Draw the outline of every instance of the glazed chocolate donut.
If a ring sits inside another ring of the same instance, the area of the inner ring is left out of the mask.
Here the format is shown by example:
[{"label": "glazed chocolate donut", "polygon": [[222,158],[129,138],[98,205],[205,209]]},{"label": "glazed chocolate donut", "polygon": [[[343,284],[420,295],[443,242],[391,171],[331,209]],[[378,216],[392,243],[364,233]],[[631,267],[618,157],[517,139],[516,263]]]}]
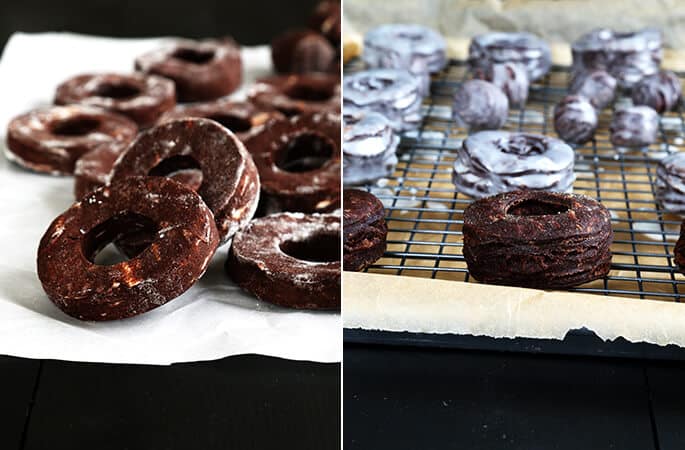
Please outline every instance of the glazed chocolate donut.
[{"label": "glazed chocolate donut", "polygon": [[320,33],[310,30],[291,30],[271,40],[271,52],[272,60],[275,70],[280,73],[298,73],[327,72],[339,74],[339,63],[336,51],[328,40]]},{"label": "glazed chocolate donut", "polygon": [[204,101],[211,100],[230,94],[238,88],[242,81],[242,62],[240,48],[232,38],[225,38],[220,40],[213,39],[197,41],[184,39],[176,41],[162,48],[147,53],[135,59],[135,69],[148,74],[159,75],[172,80],[175,84],[178,100],[184,102]]},{"label": "glazed chocolate donut", "polygon": [[458,125],[475,131],[480,130],[500,129],[507,121],[509,104],[507,97],[498,87],[489,82],[477,79],[467,81],[461,84],[455,93],[452,112],[453,118]]},{"label": "glazed chocolate donut", "polygon": [[264,301],[291,308],[308,309],[340,309],[340,220],[338,216],[330,215],[291,213],[280,213],[256,219],[235,235],[226,264],[226,269],[231,278],[242,288]]},{"label": "glazed chocolate donut", "polygon": [[[82,320],[102,321],[120,319],[137,315],[162,305],[185,292],[201,277],[216,250],[219,240],[212,214],[199,196],[179,183],[159,177],[138,177],[114,182],[109,186],[100,188],[72,206],[52,222],[40,242],[37,265],[38,276],[49,299],[66,314]],[[109,243],[125,235],[129,229],[149,229],[154,238],[147,248],[130,260],[111,265],[102,265],[95,262],[95,255]]]},{"label": "glazed chocolate donut", "polygon": [[349,271],[360,271],[366,268],[382,257],[386,249],[387,227],[385,220],[385,211],[382,203],[374,195],[364,191],[353,189],[346,189],[343,193],[343,269]]},{"label": "glazed chocolate donut", "polygon": [[260,107],[274,109],[289,117],[304,114],[323,112],[340,112],[340,85],[338,76],[323,74],[303,74],[298,75],[277,76],[261,79],[253,87],[248,95],[250,100]]},{"label": "glazed chocolate donut", "polygon": [[554,109],[554,124],[555,130],[560,138],[567,142],[579,145],[583,144],[593,138],[598,124],[598,119],[597,114],[593,106],[585,97],[573,95],[569,95],[561,99]]},{"label": "glazed chocolate donut", "polygon": [[680,100],[682,91],[681,83],[677,75],[671,71],[663,70],[655,74],[644,77],[632,88],[632,100],[635,105],[643,105],[648,106],[660,113],[674,109]]},{"label": "glazed chocolate donut", "polygon": [[496,63],[514,62],[523,64],[527,70],[529,80],[537,80],[546,74],[551,66],[551,54],[549,46],[537,36],[527,33],[519,33],[493,32],[474,37],[469,46],[468,63],[472,70],[486,71],[489,65]]},{"label": "glazed chocolate donut", "polygon": [[514,62],[507,62],[503,63],[494,63],[489,65],[484,73],[483,78],[498,87],[507,97],[510,105],[518,107],[524,107],[527,100],[529,89],[529,80],[526,68],[523,64]]},{"label": "glazed chocolate donut", "polygon": [[658,71],[662,58],[662,39],[659,30],[647,28],[636,32],[620,33],[607,29],[600,29],[594,30],[582,36],[572,44],[572,52],[573,60],[571,70],[573,74],[595,70],[606,70],[617,80],[619,87],[630,88],[641,79]]},{"label": "glazed chocolate donut", "polygon": [[581,72],[573,76],[569,88],[569,92],[574,95],[582,96],[588,99],[595,109],[600,110],[604,108],[614,100],[617,84],[616,79],[607,72],[603,70],[593,70]]},{"label": "glazed chocolate donut", "polygon": [[656,142],[659,122],[659,116],[655,110],[647,106],[630,106],[615,111],[609,129],[611,134],[610,139],[613,145],[616,146],[618,151],[622,152],[624,148],[642,148]]},{"label": "glazed chocolate donut", "polygon": [[454,164],[452,180],[458,191],[475,198],[480,198],[495,194],[523,189],[563,192],[571,192],[575,178],[574,171],[574,152],[572,148],[560,140],[548,136],[524,133],[512,133],[501,131],[482,131],[471,135],[463,141],[462,150],[458,153]]},{"label": "glazed chocolate donut", "polygon": [[685,153],[674,153],[660,161],[657,168],[656,191],[656,201],[666,210],[676,214],[685,215]]},{"label": "glazed chocolate donut", "polygon": [[233,101],[225,98],[209,102],[179,105],[161,117],[159,123],[190,117],[211,119],[231,130],[242,142],[256,132],[260,126],[272,119],[283,119],[282,114],[269,108],[264,108],[245,101]]},{"label": "glazed chocolate donut", "polygon": [[256,168],[252,159],[241,142],[228,130],[216,122],[199,118],[187,118],[164,123],[142,133],[138,137],[116,163],[111,178],[113,182],[127,177],[146,175],[167,176],[183,169],[194,169],[202,173],[202,181],[197,191],[214,215],[221,240],[225,243],[239,229],[249,222],[255,213],[259,198],[260,183]]},{"label": "glazed chocolate donut", "polygon": [[320,113],[267,123],[258,133],[246,140],[245,144],[252,155],[259,172],[262,190],[262,204],[259,209],[266,214],[283,211],[304,212],[309,213],[331,211],[340,205],[340,116],[330,113]]},{"label": "glazed chocolate donut", "polygon": [[310,18],[309,23],[309,27],[314,30],[319,32],[325,36],[336,46],[340,46],[341,36],[341,6],[339,1],[324,0],[319,3]]},{"label": "glazed chocolate donut", "polygon": [[95,107],[80,105],[71,105],[37,109],[16,117],[10,121],[7,131],[6,155],[8,159],[30,170],[57,175],[72,174],[78,158],[88,152],[98,148],[117,150],[129,144],[134,138],[138,129],[135,123],[123,116]]},{"label": "glazed chocolate donut", "polygon": [[579,195],[532,191],[516,191],[482,199],[469,205],[464,212],[464,256],[471,276],[480,282],[546,289],[570,288],[603,277],[609,272],[611,264],[610,246],[613,240],[610,212],[594,199]]},{"label": "glazed chocolate donut", "polygon": [[368,31],[364,37],[364,48],[362,58],[368,68],[406,69],[412,73],[423,72],[437,72],[443,69],[447,63],[446,54],[446,43],[442,36],[433,30],[420,25],[402,24],[389,24],[379,26]]},{"label": "glazed chocolate donut", "polygon": [[54,103],[59,105],[76,104],[82,104],[99,107],[125,115],[134,121],[141,127],[147,127],[153,125],[164,112],[174,107],[175,103],[175,89],[172,81],[158,76],[137,74],[128,75],[106,74],[97,75],[89,74],[76,76],[60,84],[57,88]]},{"label": "glazed chocolate donut", "polygon": [[678,267],[678,269],[681,273],[685,273],[685,220],[681,225],[679,238],[676,243],[674,250],[675,262]]},{"label": "glazed chocolate donut", "polygon": [[351,111],[344,109],[343,114],[344,125],[343,130],[343,180],[345,185],[361,184],[371,182],[383,177],[391,176],[398,161],[396,151],[400,139],[393,131],[391,125],[385,117],[375,112],[365,112],[357,110]]},{"label": "glazed chocolate donut", "polygon": [[406,70],[392,69],[373,69],[356,73],[345,77],[343,83],[343,107],[351,111],[355,109],[378,112],[386,117],[396,131],[412,130],[418,127],[421,120],[421,98],[419,81]]},{"label": "glazed chocolate donut", "polygon": [[76,199],[79,200],[87,194],[102,186],[105,186],[109,181],[112,170],[118,158],[128,147],[128,145],[120,145],[116,146],[102,146],[88,152],[76,161],[74,172],[74,194]]}]

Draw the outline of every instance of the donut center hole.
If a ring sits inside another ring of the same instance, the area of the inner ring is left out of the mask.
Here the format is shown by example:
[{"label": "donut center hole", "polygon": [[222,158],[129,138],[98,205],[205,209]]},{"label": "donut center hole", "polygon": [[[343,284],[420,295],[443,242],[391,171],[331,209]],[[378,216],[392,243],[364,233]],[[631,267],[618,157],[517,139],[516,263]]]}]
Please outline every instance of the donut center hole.
[{"label": "donut center hole", "polygon": [[215,53],[211,50],[201,50],[189,48],[180,48],[173,52],[172,57],[183,61],[188,62],[195,64],[204,64],[208,62],[214,58]]},{"label": "donut center hole", "polygon": [[555,215],[564,213],[568,211],[568,207],[564,205],[538,200],[525,200],[509,207],[506,214],[518,216],[534,216]]},{"label": "donut center hole", "polygon": [[504,153],[526,156],[539,155],[545,153],[547,149],[547,144],[544,138],[533,136],[513,136],[508,139],[499,141],[497,144],[498,148]]},{"label": "donut center hole", "polygon": [[207,117],[208,119],[213,120],[219,123],[233,132],[244,132],[249,131],[252,127],[251,121],[245,118],[227,114],[218,114],[216,115],[212,115]]},{"label": "donut center hole", "polygon": [[56,135],[67,136],[80,136],[88,134],[94,131],[100,126],[100,122],[95,119],[82,117],[78,117],[57,122],[51,129],[51,132]]},{"label": "donut center hole", "polygon": [[119,99],[131,98],[141,93],[141,89],[139,87],[129,83],[104,83],[97,87],[94,93],[96,96]]},{"label": "donut center hole", "polygon": [[[107,266],[118,264],[136,257],[151,243],[158,230],[156,223],[149,218],[136,213],[126,211],[110,218],[91,229],[84,237],[81,242],[83,255],[93,264]],[[141,245],[127,246],[127,248],[135,248],[135,252],[131,252],[127,255],[118,249],[115,243],[131,241]]]},{"label": "donut center hole", "polygon": [[285,171],[298,173],[310,171],[318,169],[331,159],[334,149],[334,144],[330,139],[322,135],[311,133],[305,133],[296,136],[288,141],[277,153],[275,160],[276,166]]},{"label": "donut center hole", "polygon": [[203,176],[200,166],[195,159],[187,155],[176,155],[171,157],[164,159],[149,171],[148,175],[153,176],[161,176],[170,178],[185,185],[191,189],[197,192],[202,184]]},{"label": "donut center hole", "polygon": [[318,233],[304,240],[288,240],[281,243],[280,248],[282,252],[296,259],[313,262],[331,262],[340,261],[340,238],[339,234],[327,233]]},{"label": "donut center hole", "polygon": [[370,91],[374,91],[383,90],[390,87],[393,83],[393,81],[386,78],[372,77],[362,77],[356,80],[353,84],[354,89],[361,92]]},{"label": "donut center hole", "polygon": [[316,84],[314,83],[308,84],[310,83],[299,82],[287,87],[284,92],[286,96],[294,100],[311,101],[325,101],[331,99],[334,93],[334,86],[328,83],[324,84],[320,83]]},{"label": "donut center hole", "polygon": [[402,32],[398,33],[398,37],[402,39],[414,41],[419,41],[423,38],[421,34],[416,32],[404,31],[406,32]]}]

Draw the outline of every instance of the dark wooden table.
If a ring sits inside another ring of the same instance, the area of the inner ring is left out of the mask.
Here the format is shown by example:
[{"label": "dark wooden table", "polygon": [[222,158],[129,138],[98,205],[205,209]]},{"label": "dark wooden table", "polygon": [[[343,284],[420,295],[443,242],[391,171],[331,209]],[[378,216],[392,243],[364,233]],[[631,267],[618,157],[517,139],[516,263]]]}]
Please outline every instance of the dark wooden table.
[{"label": "dark wooden table", "polygon": [[672,450],[685,448],[685,363],[590,357],[565,357],[507,353],[402,347],[346,345],[344,355],[344,448],[349,450],[458,449],[480,450],[505,449],[537,450],[570,449]]},{"label": "dark wooden table", "polygon": [[248,355],[228,358],[217,361],[174,365],[166,367],[131,365],[88,364],[0,357],[0,450],[26,449],[150,450],[165,449],[317,449],[340,449],[340,364],[319,364]]}]

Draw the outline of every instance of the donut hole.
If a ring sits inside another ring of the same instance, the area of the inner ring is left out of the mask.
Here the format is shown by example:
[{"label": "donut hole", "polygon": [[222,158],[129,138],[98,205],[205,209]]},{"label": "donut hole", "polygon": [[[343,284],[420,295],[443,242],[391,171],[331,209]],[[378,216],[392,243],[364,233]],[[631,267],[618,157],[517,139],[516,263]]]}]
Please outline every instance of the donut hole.
[{"label": "donut hole", "polygon": [[92,118],[84,117],[76,117],[56,122],[51,128],[52,134],[63,136],[82,136],[90,133],[96,130],[100,125],[100,121]]},{"label": "donut hole", "polygon": [[548,148],[548,144],[546,140],[543,136],[523,135],[516,135],[500,141],[497,144],[498,148],[504,153],[514,154],[524,156],[540,155],[546,152]]},{"label": "donut hole", "polygon": [[133,97],[138,95],[141,93],[141,89],[137,86],[131,83],[123,82],[118,83],[105,83],[101,84],[95,89],[94,94],[95,96],[117,99],[124,99]]},{"label": "donut hole", "polygon": [[316,133],[302,133],[290,139],[276,152],[275,159],[276,166],[285,171],[298,173],[310,171],[321,168],[325,163],[331,159],[335,146],[331,139]]},{"label": "donut hole", "polygon": [[[117,264],[134,258],[144,251],[154,239],[158,229],[157,224],[148,217],[133,212],[125,211],[112,217],[92,228],[82,239],[81,246],[84,257],[93,264],[107,266]],[[132,246],[126,248],[135,248],[135,251],[122,252],[115,244],[121,242],[133,241],[140,245]]]},{"label": "donut hole", "polygon": [[185,185],[194,191],[198,191],[202,184],[203,178],[201,167],[195,159],[187,155],[174,155],[174,156],[164,159],[149,171],[148,175],[153,176],[160,176],[170,178]]},{"label": "donut hole", "polygon": [[288,240],[281,242],[280,247],[282,252],[296,259],[312,262],[316,262],[320,263],[340,261],[340,235],[337,233],[317,233],[303,240]]},{"label": "donut hole", "polygon": [[335,88],[332,83],[312,83],[298,82],[287,87],[284,91],[285,95],[291,99],[305,101],[326,101],[332,98],[334,94]]},{"label": "donut hole", "polygon": [[217,114],[205,117],[208,119],[213,120],[219,123],[233,132],[244,132],[249,131],[252,127],[251,121],[246,118],[228,114]]},{"label": "donut hole", "polygon": [[534,199],[520,201],[512,205],[508,208],[506,213],[510,215],[521,216],[534,216],[555,215],[562,214],[568,211],[568,207],[566,205]]},{"label": "donut hole", "polygon": [[215,54],[213,50],[202,50],[190,48],[179,48],[172,53],[172,57],[176,59],[195,64],[205,64],[213,59]]}]

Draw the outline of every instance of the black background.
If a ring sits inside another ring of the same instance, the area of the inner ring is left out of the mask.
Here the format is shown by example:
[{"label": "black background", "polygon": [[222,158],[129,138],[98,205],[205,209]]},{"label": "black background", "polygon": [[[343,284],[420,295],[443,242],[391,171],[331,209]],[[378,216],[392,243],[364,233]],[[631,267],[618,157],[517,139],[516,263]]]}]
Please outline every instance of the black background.
[{"label": "black background", "polygon": [[[160,367],[131,365],[87,364],[0,357],[0,449],[98,449],[273,449],[323,450],[340,448],[340,364],[320,364],[246,355],[216,361]],[[204,0],[170,1],[68,0],[42,1],[29,0],[17,1],[0,0],[0,49],[13,31],[68,31],[109,36],[136,37],[168,35],[195,37],[232,35],[243,45],[267,44],[273,36],[293,25],[304,24],[316,1],[210,1]]]}]

